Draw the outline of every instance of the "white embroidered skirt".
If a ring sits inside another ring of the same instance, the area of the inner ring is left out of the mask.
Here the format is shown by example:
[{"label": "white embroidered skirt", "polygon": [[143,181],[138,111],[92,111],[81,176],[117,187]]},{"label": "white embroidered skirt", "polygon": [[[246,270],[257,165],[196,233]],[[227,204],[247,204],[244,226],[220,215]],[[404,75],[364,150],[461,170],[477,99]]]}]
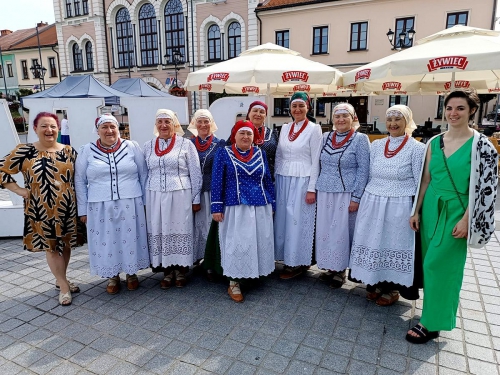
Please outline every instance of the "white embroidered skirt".
[{"label": "white embroidered skirt", "polygon": [[193,261],[195,262],[203,258],[205,252],[206,242],[212,219],[210,201],[210,192],[208,191],[202,193],[200,199],[201,209],[194,214],[194,240]]},{"label": "white embroidered skirt", "polygon": [[91,274],[107,278],[113,277],[122,272],[133,274],[142,269],[148,268],[150,266],[143,199],[139,198],[122,199],[113,201],[93,202],[88,202],[87,225],[88,243],[90,270]]},{"label": "white embroidered skirt", "polygon": [[147,198],[147,210],[146,215],[147,219],[148,237],[151,265],[155,267],[161,266],[166,267],[174,265],[185,266],[192,266],[193,262],[193,223],[192,200],[191,188],[169,192],[160,192],[147,190],[146,194]]},{"label": "white embroidered skirt", "polygon": [[221,254],[221,261],[224,275],[233,278],[254,278],[267,275],[274,271],[275,267],[274,260],[274,252],[273,229],[272,207],[270,204],[265,206],[250,206],[246,205],[228,206],[225,208],[224,219],[219,225],[219,238]]},{"label": "white embroidered skirt", "polygon": [[344,271],[348,266],[357,212],[349,213],[348,208],[351,201],[351,192],[339,192],[335,193],[318,191],[317,194],[316,237],[316,252],[315,254],[318,268],[326,269],[334,271]]},{"label": "white embroidered skirt", "polygon": [[415,236],[409,225],[409,219],[411,215],[412,203],[412,197],[384,197],[371,194],[365,191],[361,200],[355,226],[355,233],[351,252],[350,265],[352,277],[366,284],[372,285],[384,281],[391,282],[409,287],[413,284]]},{"label": "white embroidered skirt", "polygon": [[302,265],[309,266],[312,261],[312,252],[315,221],[316,204],[306,204],[305,199],[309,181],[309,177],[295,177],[276,175],[275,187],[276,193],[276,209],[274,223],[275,259],[283,261],[288,266],[298,266]]}]

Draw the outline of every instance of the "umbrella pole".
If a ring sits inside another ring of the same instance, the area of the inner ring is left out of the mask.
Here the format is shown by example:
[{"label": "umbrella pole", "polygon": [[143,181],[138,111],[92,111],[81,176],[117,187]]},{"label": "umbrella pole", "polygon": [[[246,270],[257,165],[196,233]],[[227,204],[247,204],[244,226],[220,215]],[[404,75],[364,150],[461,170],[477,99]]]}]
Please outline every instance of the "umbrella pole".
[{"label": "umbrella pole", "polygon": [[317,98],[317,94],[314,94],[314,98],[313,107],[314,105],[313,112],[313,117],[316,118],[316,112],[317,102],[316,104]]},{"label": "umbrella pole", "polygon": [[[267,86],[266,95],[266,104],[270,109],[270,85],[268,82]],[[269,110],[266,117],[267,123],[267,127],[270,128],[270,115]]]},{"label": "umbrella pole", "polygon": [[495,130],[496,128],[498,116],[499,104],[499,102],[500,94],[497,94],[497,98],[495,107],[495,111],[494,114],[495,112],[494,122]]},{"label": "umbrella pole", "polygon": [[444,93],[443,95],[442,111],[442,131],[444,131],[443,126],[444,128],[445,116],[445,112],[444,97]]}]

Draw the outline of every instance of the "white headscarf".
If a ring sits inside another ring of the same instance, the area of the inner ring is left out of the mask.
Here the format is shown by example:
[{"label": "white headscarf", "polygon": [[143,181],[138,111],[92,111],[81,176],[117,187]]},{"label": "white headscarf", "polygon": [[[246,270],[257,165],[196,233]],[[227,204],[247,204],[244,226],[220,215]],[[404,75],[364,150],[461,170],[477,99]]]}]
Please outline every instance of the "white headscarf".
[{"label": "white headscarf", "polygon": [[411,109],[407,106],[403,105],[394,105],[389,108],[388,108],[386,112],[386,116],[388,116],[390,112],[394,112],[392,111],[398,112],[404,117],[406,122],[405,129],[406,134],[410,135],[411,136],[413,132],[417,127],[413,119],[412,113]]},{"label": "white headscarf", "polygon": [[[174,125],[174,132],[179,135],[182,136],[184,135],[184,132],[175,113],[171,110],[167,109],[159,109],[156,113],[155,119],[162,118],[169,118],[173,121]],[[158,137],[159,133],[155,122],[154,131],[154,135]]]},{"label": "white headscarf", "polygon": [[333,112],[335,116],[336,112],[343,113],[341,112],[346,112],[350,114],[353,120],[353,122],[351,126],[356,130],[359,128],[360,124],[354,108],[351,104],[347,103],[340,103],[334,107]]},{"label": "white headscarf", "polygon": [[208,118],[210,122],[210,130],[211,134],[214,134],[218,129],[213,117],[209,110],[205,109],[198,109],[194,114],[190,123],[188,127],[188,129],[195,137],[199,135],[197,130],[196,123],[199,118]]},{"label": "white headscarf", "polygon": [[117,119],[111,114],[110,113],[107,113],[103,114],[95,120],[95,125],[92,132],[93,134],[97,134],[97,130],[99,127],[101,125],[109,122],[114,124],[118,127],[119,127],[119,123]]}]

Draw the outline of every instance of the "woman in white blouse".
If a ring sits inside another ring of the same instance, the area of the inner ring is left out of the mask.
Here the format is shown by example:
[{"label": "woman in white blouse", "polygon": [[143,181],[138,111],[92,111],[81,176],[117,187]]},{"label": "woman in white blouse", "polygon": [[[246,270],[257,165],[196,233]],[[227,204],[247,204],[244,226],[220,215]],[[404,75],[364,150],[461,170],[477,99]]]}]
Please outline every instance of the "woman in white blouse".
[{"label": "woman in white blouse", "polygon": [[306,117],[309,107],[309,98],[305,92],[295,92],[291,98],[290,103],[290,111],[295,121],[282,126],[276,154],[275,168],[276,198],[276,209],[274,225],[275,249],[275,256],[276,260],[284,261],[285,267],[280,275],[281,279],[288,279],[300,275],[311,265],[312,258],[316,203],[316,192],[315,188],[319,170],[319,156],[322,144],[322,134],[320,126],[309,121]]},{"label": "woman in white blouse", "polygon": [[410,136],[416,127],[409,107],[402,105],[396,105],[389,108],[386,113],[386,126],[390,137],[374,141],[371,146],[369,180],[359,205],[350,259],[351,277],[367,284],[367,299],[375,301],[380,306],[390,306],[399,299],[398,288],[412,286],[414,278],[415,248],[415,234],[407,224],[411,214],[413,197],[417,190],[424,149],[424,145]]},{"label": "woman in white blouse", "polygon": [[189,140],[182,137],[184,133],[174,112],[167,109],[159,109],[156,114],[156,122],[154,132],[156,137],[144,144],[143,150],[149,172],[146,187],[148,242],[152,267],[157,268],[161,267],[164,271],[164,277],[160,284],[161,289],[167,289],[174,285],[182,288],[186,283],[186,274],[193,263],[193,212],[200,211],[200,197],[202,185],[202,176],[198,154],[195,145]]},{"label": "woman in white blouse", "polygon": [[96,129],[100,139],[81,147],[75,166],[75,184],[80,221],[87,223],[89,257],[91,274],[109,278],[106,291],[110,294],[117,294],[120,289],[119,272],[126,272],[127,290],[136,290],[139,284],[136,271],[149,267],[149,255],[146,234],[146,223],[144,209],[144,187],[147,176],[147,169],[142,152],[137,142],[119,139],[118,120],[110,114],[104,114],[96,121]]}]

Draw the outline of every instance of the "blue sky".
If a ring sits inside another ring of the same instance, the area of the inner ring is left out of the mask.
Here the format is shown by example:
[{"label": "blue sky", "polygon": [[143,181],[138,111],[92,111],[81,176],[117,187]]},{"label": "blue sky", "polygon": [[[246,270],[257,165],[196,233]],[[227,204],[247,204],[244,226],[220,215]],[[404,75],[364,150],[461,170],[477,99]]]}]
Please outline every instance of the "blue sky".
[{"label": "blue sky", "polygon": [[47,22],[50,24],[55,22],[53,6],[53,0],[0,0],[0,29],[16,30],[36,27],[36,24],[41,21]]}]

